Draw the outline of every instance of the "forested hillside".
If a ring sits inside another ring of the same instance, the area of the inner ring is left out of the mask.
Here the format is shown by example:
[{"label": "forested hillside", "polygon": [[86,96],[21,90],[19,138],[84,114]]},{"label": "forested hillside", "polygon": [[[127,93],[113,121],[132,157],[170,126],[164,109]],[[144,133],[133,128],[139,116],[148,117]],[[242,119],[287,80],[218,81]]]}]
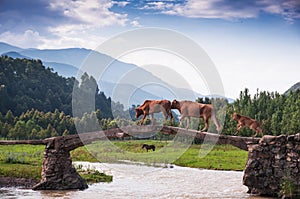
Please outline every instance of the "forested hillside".
[{"label": "forested hillside", "polygon": [[[79,83],[75,78],[64,78],[55,73],[50,69],[43,66],[42,62],[38,60],[18,59],[14,59],[3,55],[0,60],[0,138],[9,139],[41,139],[49,137],[72,134],[76,133],[75,124],[79,124],[87,131],[93,131],[98,130],[90,123],[98,120],[102,129],[106,129],[135,124],[135,121],[126,119],[128,112],[124,111],[124,106],[119,103],[112,102],[110,98],[107,98],[103,92],[100,93],[96,80],[87,74],[83,74]],[[226,115],[222,134],[233,135],[236,131],[236,122],[231,120],[233,113],[236,112],[253,118],[260,121],[264,134],[274,135],[287,134],[294,134],[300,132],[300,89],[291,89],[288,93],[282,94],[275,92],[259,91],[253,96],[250,95],[248,89],[245,89],[233,103],[228,103],[227,100],[220,99],[216,99],[216,105],[221,108],[217,113],[221,115]],[[79,98],[74,102],[79,108],[81,103],[91,105],[86,109],[77,111],[76,115],[81,117],[72,117],[72,97],[73,87]],[[254,132],[244,127],[239,134],[243,136],[252,136]],[[87,104],[85,100],[87,96],[95,96],[95,110],[91,104]],[[210,103],[210,99],[206,98],[200,98],[196,101],[203,103]],[[133,119],[135,106],[129,109],[129,114]],[[118,115],[120,117],[113,118],[112,110],[111,106],[113,106],[114,115]],[[197,130],[197,126],[190,125]],[[89,109],[89,114],[84,111]]]},{"label": "forested hillside", "polygon": [[[45,112],[53,112],[57,109],[68,115],[72,115],[72,95],[74,84],[77,92],[81,92],[86,94],[86,92],[93,92],[92,95],[95,95],[96,103],[95,107],[101,111],[101,117],[112,117],[110,105],[111,105],[111,100],[105,96],[103,92],[99,92],[96,80],[85,73],[82,77],[80,84],[74,77],[70,78],[65,78],[55,73],[49,68],[45,68],[40,60],[14,59],[3,55],[0,59],[0,111],[3,115],[10,110],[13,114],[17,116],[29,110],[34,109]],[[87,91],[87,87],[92,85],[94,85],[95,89],[91,91]]]}]

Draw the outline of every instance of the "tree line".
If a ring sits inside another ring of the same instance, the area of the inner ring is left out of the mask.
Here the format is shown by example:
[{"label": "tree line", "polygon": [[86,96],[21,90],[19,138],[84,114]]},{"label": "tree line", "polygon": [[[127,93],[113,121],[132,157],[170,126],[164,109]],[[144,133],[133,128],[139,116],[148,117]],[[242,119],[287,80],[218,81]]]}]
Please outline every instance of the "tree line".
[{"label": "tree line", "polygon": [[[99,109],[90,113],[84,113],[82,117],[73,117],[57,109],[53,112],[45,112],[34,109],[29,110],[16,117],[10,110],[5,114],[0,114],[0,137],[7,139],[43,139],[49,137],[74,134],[77,134],[76,126],[81,126],[87,132],[92,131],[103,130],[131,125],[137,125],[137,121],[133,118],[134,106],[125,111],[122,105],[118,104],[120,110],[114,109],[114,111],[123,112],[123,115],[129,114],[131,118],[119,117],[115,118],[103,117]],[[289,134],[294,134],[300,132],[300,90],[286,94],[288,95],[264,91],[258,92],[252,98],[248,89],[245,89],[233,103],[229,103],[225,100],[217,99],[217,103],[213,103],[217,106],[219,116],[225,114],[224,128],[221,134],[232,135],[236,132],[236,122],[231,119],[234,112],[246,115],[260,121],[264,134],[272,135]],[[245,136],[252,136],[254,132],[247,128],[243,128],[238,135]],[[196,101],[203,103],[211,103],[211,99],[204,99],[200,98]],[[191,128],[197,129],[199,127],[192,124]],[[174,125],[178,126],[179,121],[177,120]],[[224,102],[226,106],[223,110]]]},{"label": "tree line", "polygon": [[[55,73],[49,68],[45,68],[40,60],[14,59],[3,55],[0,59],[0,138],[9,139],[43,139],[49,137],[73,134],[77,133],[76,126],[80,126],[86,131],[92,131],[99,130],[99,126],[102,130],[130,125],[136,125],[134,108],[135,110],[136,104],[126,110],[122,104],[113,101],[102,92],[100,90],[95,79],[91,76],[85,73],[81,77],[81,82],[77,81],[74,77],[70,78],[64,78]],[[224,122],[222,134],[233,135],[236,131],[236,123],[231,119],[234,112],[245,115],[260,121],[263,132],[270,135],[293,134],[300,132],[300,90],[295,90],[282,94],[275,92],[259,91],[253,96],[249,95],[249,90],[245,89],[233,103],[228,103],[226,99],[219,99],[199,98],[195,101],[203,103],[210,103],[213,101],[218,111],[217,117],[224,118]],[[82,104],[86,104],[85,97],[90,96],[95,98],[95,106],[87,107],[87,109],[78,109],[75,118],[72,114],[72,94],[73,90],[77,96],[84,96],[83,98],[77,98],[73,102],[78,108]],[[239,133],[243,136],[252,136],[253,132],[250,129],[244,128]],[[178,126],[178,118],[173,125]],[[197,129],[197,124],[191,127]]]},{"label": "tree line", "polygon": [[[231,134],[235,131],[236,123],[231,118],[234,112],[240,113],[240,114],[248,116],[259,121],[264,134],[272,135],[289,134],[295,134],[300,132],[300,90],[290,91],[284,94],[280,94],[277,92],[258,91],[254,96],[250,96],[248,88],[244,90],[240,92],[239,98],[235,100],[233,104],[228,104],[227,108],[226,115],[225,123],[223,133],[226,134]],[[241,131],[240,135],[246,136],[250,136],[254,133],[250,129],[244,128]]]}]

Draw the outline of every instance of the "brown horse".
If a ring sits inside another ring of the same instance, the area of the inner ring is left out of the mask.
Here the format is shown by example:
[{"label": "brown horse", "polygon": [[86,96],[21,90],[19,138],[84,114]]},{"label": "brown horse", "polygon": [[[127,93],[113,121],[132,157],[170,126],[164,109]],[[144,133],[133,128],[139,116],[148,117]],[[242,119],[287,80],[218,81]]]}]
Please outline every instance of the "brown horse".
[{"label": "brown horse", "polygon": [[237,132],[234,134],[236,135],[238,134],[241,128],[245,126],[248,127],[256,132],[256,134],[252,137],[256,137],[260,132],[263,135],[262,129],[260,127],[260,123],[257,121],[249,117],[235,113],[234,113],[232,118],[233,120],[238,122],[237,127]]},{"label": "brown horse", "polygon": [[222,129],[222,128],[218,120],[215,115],[213,107],[211,104],[203,104],[195,102],[189,101],[181,101],[173,100],[171,107],[173,109],[178,109],[181,115],[180,121],[180,125],[182,125],[182,123],[183,119],[187,117],[188,121],[187,128],[189,127],[190,119],[190,117],[203,118],[205,123],[205,124],[204,128],[200,131],[207,131],[209,126],[209,119],[212,118],[217,128],[219,134]]},{"label": "brown horse", "polygon": [[137,118],[141,115],[143,115],[143,117],[141,121],[141,124],[143,124],[146,117],[150,114],[153,122],[154,118],[154,113],[157,113],[162,112],[164,115],[164,123],[166,123],[167,117],[170,116],[170,122],[172,122],[173,118],[173,116],[171,110],[171,102],[167,100],[145,100],[143,104],[135,109],[136,114],[136,118]]}]

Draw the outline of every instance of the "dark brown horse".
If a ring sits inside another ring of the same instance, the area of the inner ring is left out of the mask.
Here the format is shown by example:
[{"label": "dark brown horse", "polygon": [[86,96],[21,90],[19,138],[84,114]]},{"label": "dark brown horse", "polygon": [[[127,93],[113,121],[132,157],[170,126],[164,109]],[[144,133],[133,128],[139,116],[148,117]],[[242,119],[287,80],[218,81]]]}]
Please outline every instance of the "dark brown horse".
[{"label": "dark brown horse", "polygon": [[155,151],[155,147],[156,146],[152,145],[143,144],[142,147],[143,148],[141,149],[146,148],[146,149],[148,153],[148,149],[149,150],[153,149],[151,150]]}]

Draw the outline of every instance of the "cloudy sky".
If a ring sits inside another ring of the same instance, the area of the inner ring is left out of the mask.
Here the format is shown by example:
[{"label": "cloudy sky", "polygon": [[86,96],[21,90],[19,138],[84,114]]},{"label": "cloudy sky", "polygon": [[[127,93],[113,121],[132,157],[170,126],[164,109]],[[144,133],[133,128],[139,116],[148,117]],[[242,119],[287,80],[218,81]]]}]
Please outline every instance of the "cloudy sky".
[{"label": "cloudy sky", "polygon": [[283,92],[295,83],[300,81],[300,0],[184,0],[168,0],[164,1],[142,0],[113,1],[108,0],[0,0],[0,41],[25,48],[56,48],[79,47],[94,49],[105,40],[124,31],[146,27],[159,27],[177,31],[187,36],[199,44],[213,61],[221,77],[227,97],[236,98],[245,87],[249,88],[251,93],[255,93],[257,88],[262,90]]}]

